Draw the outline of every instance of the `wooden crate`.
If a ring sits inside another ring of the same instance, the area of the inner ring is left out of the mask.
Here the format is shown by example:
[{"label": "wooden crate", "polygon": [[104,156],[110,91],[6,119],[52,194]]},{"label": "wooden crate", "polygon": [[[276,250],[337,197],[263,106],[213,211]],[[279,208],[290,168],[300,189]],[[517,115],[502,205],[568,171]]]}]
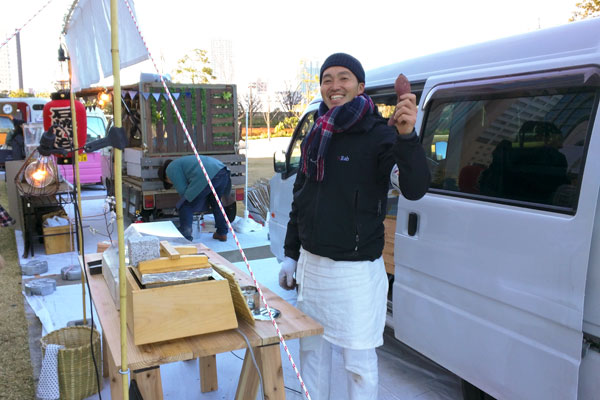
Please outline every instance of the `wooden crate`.
[{"label": "wooden crate", "polygon": [[228,282],[227,280],[213,280],[143,289],[139,285],[132,272],[127,270],[127,325],[132,335],[135,344],[140,345],[237,328],[238,325]]},{"label": "wooden crate", "polygon": [[76,249],[73,246],[74,227],[69,225],[64,226],[48,227],[43,227],[44,243],[46,255],[70,252]]}]

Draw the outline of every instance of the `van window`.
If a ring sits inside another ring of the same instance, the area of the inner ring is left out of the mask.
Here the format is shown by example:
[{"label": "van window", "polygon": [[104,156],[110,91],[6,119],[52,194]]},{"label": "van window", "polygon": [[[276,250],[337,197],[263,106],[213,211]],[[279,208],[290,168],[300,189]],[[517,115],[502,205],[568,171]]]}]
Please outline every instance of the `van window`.
[{"label": "van window", "polygon": [[307,113],[300,122],[299,126],[297,127],[297,131],[298,130],[293,139],[293,143],[291,145],[291,151],[288,151],[289,156],[288,173],[289,174],[293,173],[298,170],[300,162],[301,154],[301,144],[306,134],[310,132],[315,121],[315,116],[316,112],[311,113]]},{"label": "van window", "polygon": [[423,145],[428,158],[432,176],[431,191],[470,197],[535,208],[547,209],[567,213],[575,213],[585,157],[586,142],[591,120],[597,107],[597,88],[583,85],[579,87],[547,88],[513,82],[509,91],[501,91],[495,86],[486,93],[482,87],[471,93],[464,91],[454,99],[447,93],[437,98],[433,94],[424,120]]}]

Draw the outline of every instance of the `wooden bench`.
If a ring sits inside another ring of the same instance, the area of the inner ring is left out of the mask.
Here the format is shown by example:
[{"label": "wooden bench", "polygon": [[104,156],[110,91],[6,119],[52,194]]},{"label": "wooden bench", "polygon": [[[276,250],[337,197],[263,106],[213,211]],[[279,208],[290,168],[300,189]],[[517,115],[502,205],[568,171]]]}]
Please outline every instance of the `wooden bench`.
[{"label": "wooden bench", "polygon": [[[216,354],[247,348],[246,342],[240,333],[235,330],[226,331],[188,337],[180,339],[137,346],[133,342],[130,331],[127,336],[127,356],[131,379],[135,379],[145,400],[163,399],[160,365],[184,360],[199,359],[199,372],[202,393],[217,390],[218,386],[216,363]],[[120,348],[120,319],[102,274],[92,275],[88,274],[90,287],[93,301],[102,329],[104,376],[110,376],[111,397],[113,400],[122,399],[121,359]],[[274,399],[285,399],[285,394],[279,342],[279,338],[271,321],[259,321],[253,326],[238,318],[239,328],[248,338],[263,377],[265,398]],[[285,340],[321,334],[323,330],[322,326],[265,287],[260,285],[269,306],[281,310],[281,315],[276,321]],[[241,371],[235,399],[239,400],[248,399],[254,400],[258,391],[259,377],[253,365],[250,353],[247,350]],[[215,252],[202,245],[198,245],[199,249],[207,254],[211,261],[225,265],[234,272],[241,286],[252,284],[251,278]],[[92,261],[101,259],[101,253],[86,255],[86,264]]]}]

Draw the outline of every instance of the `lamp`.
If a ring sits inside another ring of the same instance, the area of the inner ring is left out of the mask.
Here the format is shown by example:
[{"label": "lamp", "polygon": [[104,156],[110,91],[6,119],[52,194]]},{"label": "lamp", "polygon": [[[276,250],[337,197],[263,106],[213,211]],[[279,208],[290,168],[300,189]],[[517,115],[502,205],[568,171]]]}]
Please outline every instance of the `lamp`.
[{"label": "lamp", "polygon": [[[21,193],[31,196],[48,195],[52,195],[58,190],[59,184],[59,174],[54,155],[59,155],[66,156],[67,150],[54,147],[56,136],[54,132],[54,124],[51,128],[44,132],[40,140],[40,145],[30,154],[17,174],[15,178],[15,183]],[[73,153],[82,149],[86,152],[93,152],[109,146],[117,149],[122,150],[127,146],[127,141],[125,130],[121,127],[114,126],[110,128],[106,137],[89,143],[82,147],[77,149],[73,149]]]},{"label": "lamp", "polygon": [[28,156],[23,165],[17,173],[15,179],[15,183],[20,193],[30,196],[52,195],[57,192],[60,184],[59,179],[59,174],[55,159],[52,155],[66,155],[68,151],[58,148],[54,148],[54,143],[56,136],[54,133],[55,126],[53,124],[42,136],[40,140],[40,145]]},{"label": "lamp", "polygon": [[106,91],[101,91],[103,92],[99,92],[97,98],[98,99],[97,103],[100,108],[103,108],[110,102],[111,98],[110,94]]}]

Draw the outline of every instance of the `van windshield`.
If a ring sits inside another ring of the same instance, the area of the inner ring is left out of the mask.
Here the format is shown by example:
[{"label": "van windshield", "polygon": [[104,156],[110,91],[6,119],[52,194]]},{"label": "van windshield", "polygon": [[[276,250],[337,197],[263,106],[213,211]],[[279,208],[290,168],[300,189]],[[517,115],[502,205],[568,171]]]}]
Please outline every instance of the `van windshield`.
[{"label": "van windshield", "polygon": [[87,142],[103,138],[106,132],[106,127],[103,119],[99,117],[87,115]]}]

